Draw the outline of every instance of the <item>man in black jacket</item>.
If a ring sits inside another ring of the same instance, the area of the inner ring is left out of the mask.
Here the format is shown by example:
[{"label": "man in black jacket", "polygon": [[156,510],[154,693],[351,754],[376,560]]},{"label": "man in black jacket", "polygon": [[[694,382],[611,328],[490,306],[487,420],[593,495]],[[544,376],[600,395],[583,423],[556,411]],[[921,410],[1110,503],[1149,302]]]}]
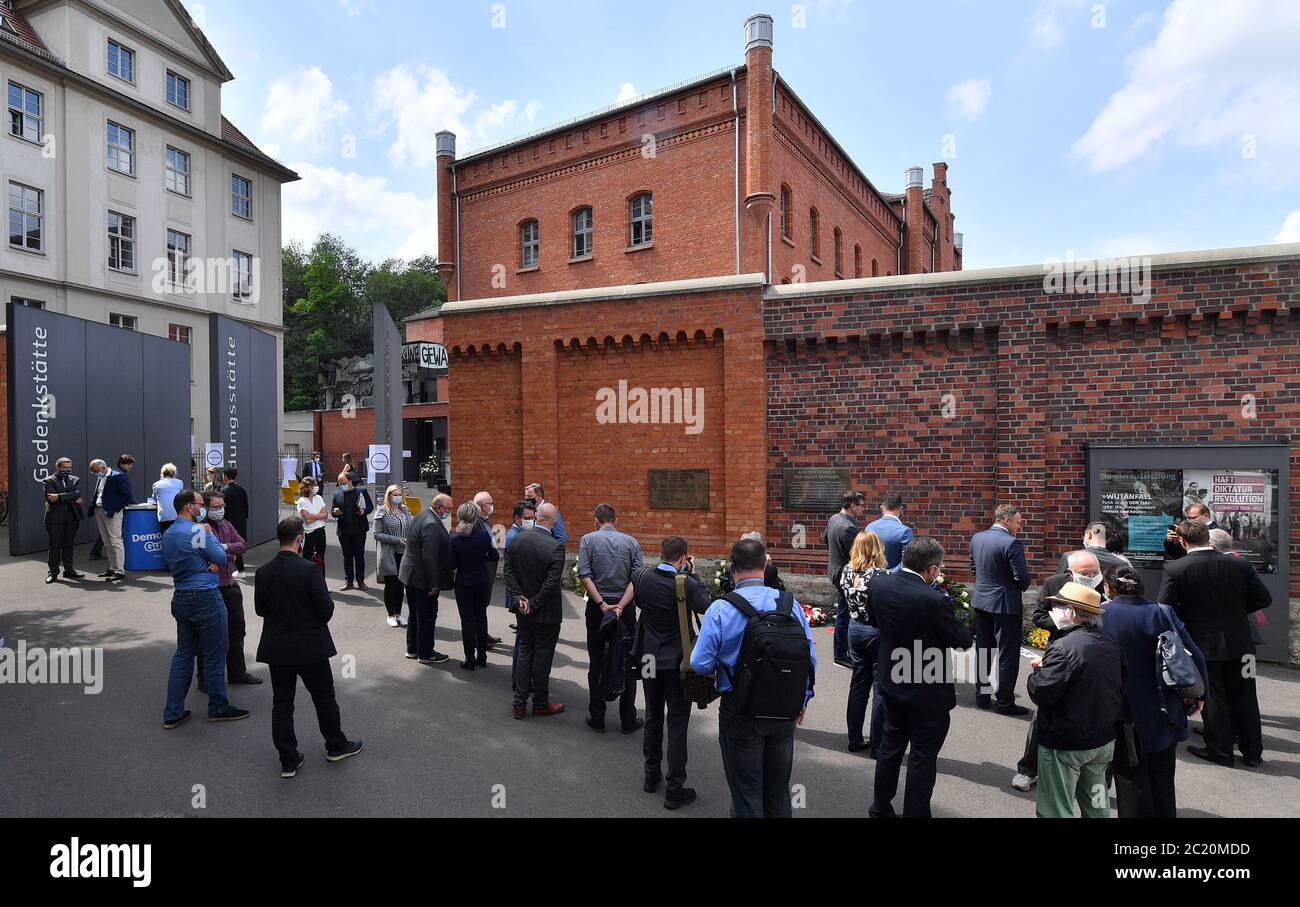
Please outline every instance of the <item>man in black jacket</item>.
[{"label": "man in black jacket", "polygon": [[[226,484],[222,491],[225,502],[225,519],[229,521],[241,538],[248,541],[249,500],[245,489],[237,483],[238,469],[228,465],[223,472]],[[245,568],[243,554],[235,556],[233,577],[237,579],[243,578]]]},{"label": "man in black jacket", "polygon": [[504,578],[518,614],[519,649],[512,712],[513,718],[524,719],[529,695],[533,696],[533,715],[538,716],[556,715],[564,711],[564,704],[549,702],[549,678],[563,615],[562,587],[565,563],[564,544],[552,534],[556,521],[557,510],[553,504],[544,503],[537,506],[535,527],[516,536],[506,560]]},{"label": "man in black jacket", "polygon": [[435,635],[440,590],[453,588],[452,575],[448,568],[449,542],[449,527],[453,503],[450,495],[438,494],[432,500],[429,508],[423,511],[413,520],[407,533],[405,549],[397,576],[406,589],[409,613],[406,642],[406,658],[419,660],[421,664],[432,666],[448,661],[449,656],[434,649]]},{"label": "man in black jacket", "polygon": [[868,609],[881,633],[879,643],[881,692],[886,707],[883,738],[878,751],[874,785],[874,800],[868,813],[873,817],[895,817],[892,801],[896,793],[903,754],[910,744],[903,816],[930,817],[930,801],[936,778],[938,756],[949,729],[951,711],[956,704],[952,665],[948,649],[966,649],[974,643],[970,631],[956,618],[946,595],[931,586],[942,572],[943,549],[933,538],[915,537],[905,550],[899,573],[875,576],[868,592]]},{"label": "man in black jacket", "polygon": [[1070,581],[1052,598],[1054,622],[1060,631],[1043,656],[1031,662],[1032,672],[1027,682],[1030,697],[1039,707],[1037,721],[1040,744],[1037,816],[1044,818],[1072,818],[1076,800],[1083,817],[1104,818],[1109,816],[1107,771],[1113,756],[1117,724],[1123,713],[1125,679],[1124,654],[1118,642],[1101,631],[1101,595],[1088,587]]},{"label": "man in black jacket", "polygon": [[[1083,551],[1092,553],[1098,561],[1103,572],[1113,566],[1133,566],[1123,555],[1110,551],[1107,546],[1109,531],[1105,523],[1098,521],[1087,524],[1083,536]],[[1068,560],[1074,552],[1066,552],[1061,555],[1058,567],[1058,574],[1070,572]]]},{"label": "man in black jacket", "polygon": [[327,760],[335,763],[361,751],[361,740],[349,741],[342,731],[329,660],[337,653],[327,626],[334,608],[322,574],[311,562],[300,557],[305,530],[300,517],[288,517],[277,525],[280,553],[255,573],[255,612],[264,619],[263,631],[256,655],[258,661],[269,665],[273,692],[272,737],[281,759],[281,778],[293,778],[306,757],[298,750],[293,719],[297,680],[300,676],[314,703],[321,733],[325,739]]},{"label": "man in black jacket", "polygon": [[365,561],[366,544],[370,527],[368,516],[374,509],[374,503],[366,487],[354,485],[352,473],[345,471],[338,476],[338,487],[333,498],[332,514],[336,519],[337,532],[343,555],[345,571],[345,584],[342,591],[352,590],[355,581],[356,588],[364,591],[368,588],[365,583],[366,568]]},{"label": "man in black jacket", "polygon": [[1187,556],[1166,562],[1157,601],[1173,606],[1207,661],[1206,698],[1203,717],[1205,746],[1187,746],[1189,754],[1229,767],[1234,764],[1233,741],[1237,737],[1245,765],[1255,767],[1262,763],[1263,743],[1254,667],[1255,647],[1248,616],[1271,605],[1271,595],[1247,560],[1216,552],[1210,545],[1208,528],[1202,522],[1188,519],[1178,524],[1175,532]]},{"label": "man in black jacket", "polygon": [[644,791],[654,794],[662,777],[663,744],[666,708],[668,739],[668,762],[666,808],[675,809],[694,800],[696,796],[694,789],[686,787],[687,735],[691,704],[685,698],[681,684],[683,649],[676,586],[678,574],[685,573],[685,598],[687,607],[698,614],[704,614],[711,602],[709,595],[694,575],[694,559],[687,555],[687,542],[682,537],[670,536],[661,542],[661,562],[656,568],[643,568],[632,580],[636,605],[640,610],[633,655],[643,679],[646,712],[643,741],[645,764]]},{"label": "man in black jacket", "polygon": [[[1185,512],[1185,517],[1187,521],[1199,523],[1205,526],[1207,532],[1212,529],[1219,528],[1219,524],[1215,521],[1209,508],[1206,504],[1198,501],[1186,505]],[[1165,555],[1168,560],[1177,560],[1184,557],[1187,550],[1182,543],[1177,531],[1177,527],[1173,526],[1168,531],[1164,543]]]},{"label": "man in black jacket", "polygon": [[81,479],[72,474],[72,461],[68,458],[61,458],[55,463],[56,472],[42,481],[45,498],[45,513],[44,520],[49,539],[48,568],[46,583],[53,583],[58,579],[59,567],[61,561],[64,577],[77,579],[84,575],[75,570],[73,562],[73,551],[76,535],[83,516],[83,504]]}]

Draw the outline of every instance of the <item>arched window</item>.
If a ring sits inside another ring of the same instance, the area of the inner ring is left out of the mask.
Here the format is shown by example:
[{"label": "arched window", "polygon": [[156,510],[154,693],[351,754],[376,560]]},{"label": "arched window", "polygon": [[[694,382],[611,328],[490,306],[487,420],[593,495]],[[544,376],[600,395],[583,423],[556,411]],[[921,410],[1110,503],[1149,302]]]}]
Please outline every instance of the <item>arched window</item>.
[{"label": "arched window", "polygon": [[583,207],[576,210],[572,216],[572,257],[576,259],[591,256],[593,249],[593,212],[591,207]]},{"label": "arched window", "polygon": [[843,269],[842,254],[842,232],[837,226],[833,231],[833,254],[834,270],[837,275],[842,273]]},{"label": "arched window", "polygon": [[652,193],[643,193],[635,196],[629,201],[629,246],[634,247],[648,245],[653,242]]},{"label": "arched window", "polygon": [[780,225],[781,235],[786,238],[792,237],[791,211],[792,205],[791,191],[788,186],[782,185],[780,195]]},{"label": "arched window", "polygon": [[811,208],[809,212],[809,247],[810,255],[814,257],[819,257],[820,253],[819,228],[819,216],[816,208]]},{"label": "arched window", "polygon": [[878,263],[877,259],[873,258],[871,264],[871,276],[875,277],[879,275],[878,267]]},{"label": "arched window", "polygon": [[854,250],[854,277],[858,278],[862,277],[862,253],[861,246],[855,243]]},{"label": "arched window", "polygon": [[539,225],[536,219],[523,222],[520,226],[520,267],[525,268],[537,267],[539,261],[540,242],[539,237]]}]

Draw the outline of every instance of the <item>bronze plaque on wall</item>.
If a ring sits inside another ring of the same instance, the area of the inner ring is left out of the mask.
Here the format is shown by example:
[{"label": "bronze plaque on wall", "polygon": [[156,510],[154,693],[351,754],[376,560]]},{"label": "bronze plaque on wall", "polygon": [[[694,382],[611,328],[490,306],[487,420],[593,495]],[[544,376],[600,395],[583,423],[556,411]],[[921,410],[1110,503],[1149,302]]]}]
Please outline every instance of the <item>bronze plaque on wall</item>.
[{"label": "bronze plaque on wall", "polygon": [[670,509],[709,510],[709,471],[705,469],[650,469],[648,473],[649,509]]},{"label": "bronze plaque on wall", "polygon": [[809,468],[788,468],[783,470],[783,507],[787,510],[795,510],[834,513],[841,509],[843,493],[848,489],[850,481],[850,468],[831,468],[813,467]]}]

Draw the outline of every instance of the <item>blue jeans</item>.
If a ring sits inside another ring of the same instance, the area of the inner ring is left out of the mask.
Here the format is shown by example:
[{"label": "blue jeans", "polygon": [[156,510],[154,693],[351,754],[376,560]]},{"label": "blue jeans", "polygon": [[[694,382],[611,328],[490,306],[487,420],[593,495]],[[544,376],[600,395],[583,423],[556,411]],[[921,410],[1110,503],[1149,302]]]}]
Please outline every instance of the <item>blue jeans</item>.
[{"label": "blue jeans", "polygon": [[848,697],[847,718],[849,742],[853,744],[863,743],[863,732],[869,696],[872,704],[871,728],[870,739],[873,749],[878,748],[882,739],[884,708],[877,671],[879,641],[880,635],[877,629],[857,620],[851,620],[849,627],[848,643],[850,658],[853,665]]},{"label": "blue jeans", "polygon": [[833,658],[837,661],[849,661],[849,629],[850,617],[847,604],[841,591],[837,589],[837,606],[833,640]]},{"label": "blue jeans", "polygon": [[214,588],[206,590],[175,590],[172,598],[171,611],[177,626],[177,646],[170,668],[164,721],[174,721],[181,717],[194,669],[195,656],[202,651],[204,666],[204,682],[209,700],[208,707],[209,718],[229,709],[226,682],[226,664],[229,640],[226,608],[219,590]]},{"label": "blue jeans", "polygon": [[731,817],[736,818],[766,817],[789,818],[792,814],[790,779],[792,771],[795,721],[791,720],[753,718],[738,714],[730,709],[725,695],[719,713],[719,738],[724,769],[731,795]]}]

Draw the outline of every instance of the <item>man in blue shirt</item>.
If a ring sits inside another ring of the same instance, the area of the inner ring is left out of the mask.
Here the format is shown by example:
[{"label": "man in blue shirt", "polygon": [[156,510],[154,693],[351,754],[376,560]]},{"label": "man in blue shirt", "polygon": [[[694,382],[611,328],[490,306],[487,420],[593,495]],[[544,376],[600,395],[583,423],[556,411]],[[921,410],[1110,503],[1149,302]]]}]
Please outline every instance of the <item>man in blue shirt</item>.
[{"label": "man in blue shirt", "polygon": [[[729,696],[747,622],[746,617],[731,603],[722,598],[712,603],[703,617],[700,636],[693,649],[690,662],[692,670],[702,675],[717,673],[717,686],[722,695],[719,717],[719,738],[725,771],[732,798],[732,817],[790,817],[792,811],[789,785],[793,761],[794,725],[803,721],[803,711],[794,719],[755,718],[742,714]],[[763,584],[767,553],[761,541],[742,539],[731,548],[730,559],[737,592],[757,612],[776,610],[779,592]],[[792,611],[808,639],[813,672],[817,662],[815,644],[801,605],[795,600]],[[810,674],[804,705],[813,697],[813,680]]]},{"label": "man in blue shirt", "polygon": [[913,538],[913,530],[901,521],[901,512],[903,508],[903,500],[900,494],[892,493],[886,496],[880,507],[881,517],[868,525],[865,530],[873,532],[878,536],[883,544],[888,569],[892,574],[899,571],[904,551]]},{"label": "man in blue shirt", "polygon": [[228,646],[228,627],[226,609],[219,590],[218,570],[228,561],[225,550],[209,527],[198,522],[202,517],[202,498],[196,491],[186,489],[174,498],[177,519],[162,537],[162,554],[175,583],[171,609],[177,624],[177,648],[171,663],[163,727],[173,729],[188,719],[192,713],[184,708],[197,652],[202,649],[205,686],[209,700],[208,719],[211,723],[245,719],[250,712],[230,705],[227,698],[225,666]]}]

